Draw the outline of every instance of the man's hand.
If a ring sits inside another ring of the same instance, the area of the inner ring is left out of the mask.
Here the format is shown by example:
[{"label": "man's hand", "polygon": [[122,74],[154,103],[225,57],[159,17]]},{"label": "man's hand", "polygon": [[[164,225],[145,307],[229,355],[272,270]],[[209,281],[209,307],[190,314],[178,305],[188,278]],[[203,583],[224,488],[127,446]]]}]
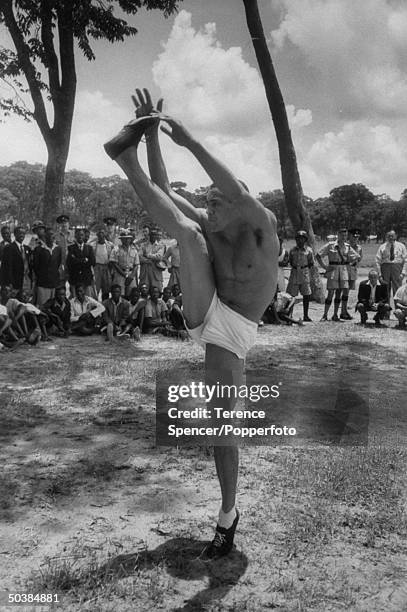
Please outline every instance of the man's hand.
[{"label": "man's hand", "polygon": [[161,127],[161,130],[171,138],[174,142],[180,146],[187,147],[193,140],[192,136],[180,122],[168,116],[163,116],[162,114],[161,119],[171,127],[171,131],[165,127]]}]

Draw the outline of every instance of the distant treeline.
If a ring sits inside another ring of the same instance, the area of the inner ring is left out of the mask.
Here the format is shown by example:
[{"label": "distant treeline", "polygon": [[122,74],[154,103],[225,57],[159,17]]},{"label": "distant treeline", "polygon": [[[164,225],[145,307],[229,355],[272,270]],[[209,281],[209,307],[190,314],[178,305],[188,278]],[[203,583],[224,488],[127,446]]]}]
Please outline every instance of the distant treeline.
[{"label": "distant treeline", "polygon": [[[395,229],[399,236],[407,237],[407,188],[403,192],[397,202],[385,194],[374,194],[364,185],[359,183],[336,187],[325,197],[314,200],[306,196],[305,201],[313,226],[315,234],[323,238],[330,234],[334,234],[339,226],[356,227],[361,229],[363,237],[376,234],[380,240],[388,230]],[[146,219],[141,203],[128,181],[116,175],[94,179],[90,174],[72,169],[65,174],[64,195],[62,210],[55,210],[55,217],[62,212],[69,213],[72,224],[83,224],[91,227],[101,221],[106,214],[111,214],[117,217],[121,225],[140,224]],[[21,161],[0,168],[0,221],[12,217],[23,223],[31,224],[34,219],[41,218],[45,166]],[[265,206],[273,211],[277,218],[280,232],[287,238],[292,237],[293,233],[286,209],[283,191],[279,189],[258,193],[259,198]],[[173,188],[197,207],[205,206],[206,187],[200,187],[193,191],[189,191],[185,182],[179,181],[172,184]]]}]

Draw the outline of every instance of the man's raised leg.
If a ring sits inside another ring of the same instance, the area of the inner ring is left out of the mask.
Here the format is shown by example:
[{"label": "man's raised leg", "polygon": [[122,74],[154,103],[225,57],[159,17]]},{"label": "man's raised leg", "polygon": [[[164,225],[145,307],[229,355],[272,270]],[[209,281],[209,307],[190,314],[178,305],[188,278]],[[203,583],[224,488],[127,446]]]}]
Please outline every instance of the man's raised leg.
[{"label": "man's raised leg", "polygon": [[199,225],[185,216],[165,193],[154,183],[147,176],[139,164],[136,147],[129,147],[118,156],[115,160],[125,172],[143,204],[156,223],[160,225],[179,242],[181,264],[180,268],[181,282],[183,289],[183,304],[184,312],[187,323],[190,328],[196,327],[202,323],[211,304],[215,290],[214,276],[205,239]]}]

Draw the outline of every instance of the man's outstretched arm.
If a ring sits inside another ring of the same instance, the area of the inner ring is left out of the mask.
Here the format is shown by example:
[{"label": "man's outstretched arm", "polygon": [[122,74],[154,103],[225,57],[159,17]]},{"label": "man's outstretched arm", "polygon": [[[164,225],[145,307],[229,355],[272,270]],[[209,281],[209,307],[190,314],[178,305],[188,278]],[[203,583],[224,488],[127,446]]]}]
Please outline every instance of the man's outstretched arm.
[{"label": "man's outstretched arm", "polygon": [[207,173],[217,188],[232,202],[240,209],[240,213],[255,223],[264,222],[265,218],[271,220],[273,216],[268,214],[267,210],[257,199],[250,195],[243,185],[225,165],[211,154],[207,149],[190,134],[180,122],[170,117],[160,116],[170,127],[171,131],[165,127],[161,127],[161,130],[172,138],[175,143],[188,149],[195,157]]}]

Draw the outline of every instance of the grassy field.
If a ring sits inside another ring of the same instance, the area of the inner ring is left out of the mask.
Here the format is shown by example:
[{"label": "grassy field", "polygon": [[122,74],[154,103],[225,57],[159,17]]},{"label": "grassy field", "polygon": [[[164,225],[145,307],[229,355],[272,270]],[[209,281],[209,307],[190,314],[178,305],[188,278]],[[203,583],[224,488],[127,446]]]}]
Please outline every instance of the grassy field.
[{"label": "grassy field", "polygon": [[[158,610],[259,611],[274,609],[286,612],[371,611],[401,612],[407,608],[405,573],[407,560],[405,506],[406,489],[405,474],[407,419],[405,408],[406,334],[391,321],[386,329],[362,328],[353,322],[262,328],[246,367],[257,379],[290,381],[291,413],[299,432],[310,425],[313,403],[321,409],[321,397],[335,396],[340,435],[333,440],[320,441],[316,435],[304,436],[291,446],[283,443],[242,449],[238,504],[242,514],[235,550],[227,559],[206,565],[197,558],[212,533],[220,499],[210,449],[155,446],[155,374],[177,367],[198,373],[202,359],[202,351],[191,343],[152,336],[135,345],[123,342],[110,347],[100,338],[59,340],[1,355],[0,430],[2,470],[0,476],[0,585],[10,591],[59,593],[62,601],[55,609],[67,611],[117,612]],[[318,321],[323,307],[312,303],[311,317]],[[358,432],[358,444],[349,444],[349,433]]]}]

